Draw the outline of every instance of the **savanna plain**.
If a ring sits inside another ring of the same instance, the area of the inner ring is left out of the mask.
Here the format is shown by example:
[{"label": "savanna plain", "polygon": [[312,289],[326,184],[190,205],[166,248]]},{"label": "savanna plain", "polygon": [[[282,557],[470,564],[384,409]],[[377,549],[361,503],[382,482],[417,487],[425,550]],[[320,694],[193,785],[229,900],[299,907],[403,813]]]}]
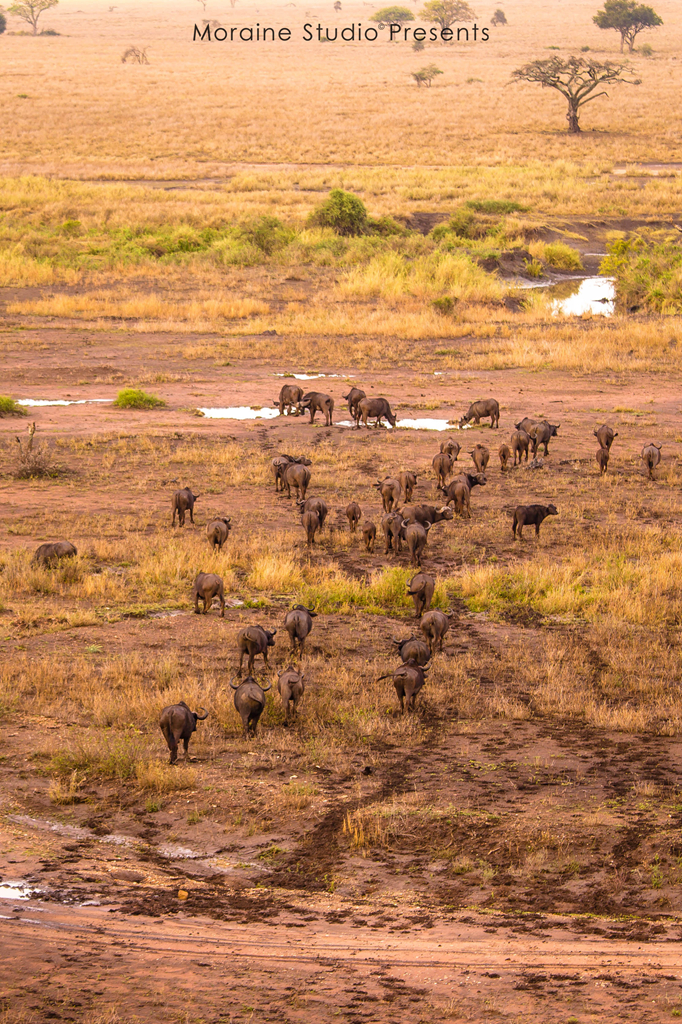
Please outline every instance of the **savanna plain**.
[{"label": "savanna plain", "polygon": [[[676,2],[654,4],[665,24],[628,58],[640,85],[623,84],[583,110],[581,135],[567,136],[563,100],[551,91],[508,82],[516,66],[555,53],[618,61],[618,38],[591,23],[596,4],[513,2],[487,44],[319,44],[299,40],[303,20],[339,26],[368,19],[375,6],[188,3],[61,3],[41,17],[58,36],[21,36],[16,18],[0,38],[3,121],[0,143],[0,773],[0,1020],[9,1024],[54,1019],[99,1024],[225,1021],[663,1021],[682,1016],[682,697],[680,667],[682,615],[682,257],[682,19]],[[384,554],[378,481],[406,469],[418,473],[413,502],[442,506],[431,461],[448,436],[462,445],[454,471],[473,471],[473,444],[490,448],[485,484],[471,492],[471,519],[458,514],[430,530],[421,568],[436,579],[433,607],[449,613],[449,628],[413,710],[402,714],[390,677],[398,662],[394,641],[420,632],[406,585],[414,573],[407,552]],[[277,631],[267,670],[257,658],[255,678],[269,689],[255,738],[246,739],[233,703],[238,631],[255,623]],[[310,459],[310,494],[326,500],[330,516],[309,549],[294,498],[276,492],[270,460],[282,452]],[[334,397],[333,425],[303,417],[213,419],[213,409],[272,410],[282,384],[298,384]],[[222,23],[291,25],[295,37],[287,50],[191,42],[192,27],[208,18]],[[399,421],[440,421],[448,430],[354,428],[342,397],[353,385],[388,400]],[[546,456],[502,471],[497,453],[524,415],[560,424]],[[180,699],[209,713],[191,740],[188,762],[170,765],[158,715]],[[555,306],[586,277],[614,279],[614,305],[569,316]],[[191,586],[200,570],[223,577],[227,609],[195,616]],[[357,233],[342,234],[319,213],[335,189],[359,198]],[[300,659],[307,687],[294,719],[285,721],[276,676]],[[302,656],[291,652],[283,617],[298,602],[318,612]],[[514,541],[511,519],[517,504],[554,503],[559,513]],[[500,403],[500,428],[458,426],[471,401],[492,396]],[[69,539],[79,554],[50,568],[31,561],[39,543]],[[198,492],[193,524],[171,525],[171,497],[182,486]],[[606,474],[599,474],[593,430],[604,422],[617,431]],[[232,517],[223,550],[211,550],[204,528],[215,516]],[[134,388],[161,400],[148,408],[113,406],[120,391]],[[418,88],[410,73],[433,61],[443,72],[430,89]],[[639,453],[651,441],[662,448],[650,480]],[[149,65],[120,62],[128,46],[147,47]],[[365,551],[360,530],[370,520],[379,528],[374,552]],[[350,532],[344,509],[353,500],[363,509],[357,534]],[[16,407],[24,399],[72,403]]]}]

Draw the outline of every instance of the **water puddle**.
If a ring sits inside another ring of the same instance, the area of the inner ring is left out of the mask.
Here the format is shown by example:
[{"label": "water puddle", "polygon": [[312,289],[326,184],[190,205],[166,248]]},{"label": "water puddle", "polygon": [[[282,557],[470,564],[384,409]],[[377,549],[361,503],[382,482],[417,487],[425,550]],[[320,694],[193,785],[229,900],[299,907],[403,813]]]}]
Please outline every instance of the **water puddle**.
[{"label": "water puddle", "polygon": [[0,884],[0,899],[25,900],[29,900],[31,896],[39,891],[23,881],[5,881]]},{"label": "water puddle", "polygon": [[299,380],[311,380],[323,378],[339,378],[343,375],[337,374],[328,374],[318,373],[314,374],[300,373],[274,373],[274,376],[285,378],[293,378]]},{"label": "water puddle", "polygon": [[90,404],[100,404],[113,403],[114,399],[91,399],[77,400],[55,399],[16,399],[17,404],[28,407],[66,406]]},{"label": "water puddle", "polygon": [[253,409],[250,407],[238,407],[216,408],[207,407],[199,410],[207,418],[239,420],[248,420],[261,418],[268,419],[279,417],[279,409],[275,407],[263,407],[259,409]]},{"label": "water puddle", "polygon": [[613,316],[615,308],[615,284],[613,278],[601,277],[583,279],[579,281],[573,280],[552,286],[551,293],[555,298],[553,304],[553,313],[568,316],[580,316],[587,313],[594,315]]}]

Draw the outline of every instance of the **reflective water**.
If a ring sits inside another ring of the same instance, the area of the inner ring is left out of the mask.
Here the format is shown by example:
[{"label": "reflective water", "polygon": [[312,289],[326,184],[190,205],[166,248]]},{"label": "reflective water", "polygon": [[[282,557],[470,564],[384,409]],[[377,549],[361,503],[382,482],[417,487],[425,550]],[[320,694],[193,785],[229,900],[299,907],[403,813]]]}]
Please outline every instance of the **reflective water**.
[{"label": "reflective water", "polygon": [[[396,424],[397,428],[418,429],[441,431],[465,429],[471,429],[472,424],[468,424],[460,428],[458,424],[442,419],[428,418],[412,419],[409,418],[398,420]],[[354,427],[357,425],[352,421],[340,421],[336,426],[347,427]],[[393,429],[387,423],[387,429]]]},{"label": "reflective water", "polygon": [[30,899],[32,894],[37,893],[36,889],[30,886],[25,881],[21,880],[11,882],[7,881],[0,883],[0,899],[26,900]]},{"label": "reflective water", "polygon": [[105,403],[112,403],[114,399],[98,399],[76,400],[54,399],[17,399],[17,404],[28,407],[64,406],[90,404]]},{"label": "reflective water", "polygon": [[613,278],[601,277],[595,277],[575,281],[565,282],[552,286],[552,295],[556,296],[552,306],[555,314],[571,315],[580,316],[586,313],[597,315],[613,316],[615,306],[615,284]]},{"label": "reflective water", "polygon": [[297,373],[274,373],[274,375],[278,377],[293,378],[299,380],[310,380],[328,377],[329,378],[338,378],[343,375],[337,374],[327,374],[319,373],[315,374]]}]

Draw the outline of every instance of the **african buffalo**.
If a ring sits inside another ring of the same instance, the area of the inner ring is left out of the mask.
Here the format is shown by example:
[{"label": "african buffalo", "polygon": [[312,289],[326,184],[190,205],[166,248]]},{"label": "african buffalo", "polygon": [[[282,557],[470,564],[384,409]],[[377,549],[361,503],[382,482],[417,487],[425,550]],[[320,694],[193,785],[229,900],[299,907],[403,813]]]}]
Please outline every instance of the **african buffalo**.
[{"label": "african buffalo", "polygon": [[305,499],[305,501],[299,500],[298,502],[299,510],[302,516],[306,512],[315,512],[318,517],[320,525],[320,529],[323,529],[326,518],[328,514],[328,507],[325,501],[318,497],[313,496]]},{"label": "african buffalo", "polygon": [[556,507],[552,504],[545,506],[538,504],[534,504],[526,506],[520,505],[515,510],[513,518],[513,535],[515,540],[518,531],[518,539],[522,540],[522,530],[525,525],[535,525],[536,536],[539,536],[540,528],[541,523],[549,516],[558,515]]},{"label": "african buffalo", "polygon": [[600,447],[596,453],[596,460],[600,471],[600,475],[604,475],[607,471],[610,452],[608,447]]},{"label": "african buffalo", "polygon": [[185,702],[181,701],[177,704],[164,708],[161,714],[159,724],[167,743],[170,753],[170,764],[176,764],[178,754],[178,741],[182,739],[184,747],[184,761],[188,761],[188,747],[192,735],[196,730],[197,722],[205,720],[208,716],[208,711],[202,708],[205,713],[192,712]]},{"label": "african buffalo", "polygon": [[310,424],[314,422],[315,416],[318,411],[324,415],[326,426],[332,426],[332,417],[334,406],[334,399],[326,394],[318,392],[310,392],[304,395],[300,403],[301,410],[308,409],[310,413]]},{"label": "african buffalo", "polygon": [[300,604],[298,604],[286,614],[284,622],[284,627],[290,636],[292,651],[296,651],[296,643],[298,640],[299,650],[302,656],[305,640],[312,630],[313,626],[313,618],[317,617],[317,613]]},{"label": "african buffalo", "polygon": [[614,440],[618,435],[611,427],[605,424],[593,430],[593,435],[597,438],[601,448],[605,448],[610,450]]},{"label": "african buffalo", "polygon": [[231,528],[231,517],[221,517],[213,520],[206,526],[206,535],[214,551],[217,546],[220,551],[223,545],[227,540]]},{"label": "african buffalo", "polygon": [[426,682],[425,675],[427,668],[419,665],[414,661],[409,661],[396,669],[393,673],[379,677],[378,681],[392,677],[395,689],[400,702],[401,712],[404,714],[406,698],[408,711],[414,710],[416,697]]},{"label": "african buffalo", "polygon": [[399,479],[387,477],[382,481],[378,481],[373,485],[381,494],[384,511],[388,513],[392,511],[393,507],[397,508],[400,502],[402,493],[402,489]]},{"label": "african buffalo", "polygon": [[531,439],[528,433],[523,428],[519,428],[512,433],[510,444],[511,450],[514,456],[514,465],[517,465],[517,455],[520,466],[524,452],[526,462],[528,462],[529,447],[531,443]]},{"label": "african buffalo", "polygon": [[271,684],[265,687],[260,686],[250,674],[241,684],[229,683],[234,691],[234,705],[241,718],[244,732],[244,738],[255,736],[258,722],[266,703],[265,693],[271,689]]},{"label": "african buffalo", "polygon": [[401,641],[397,639],[393,638],[392,642],[397,645],[399,655],[404,663],[412,660],[421,666],[427,665],[431,657],[431,653],[427,644],[423,641],[413,636]]},{"label": "african buffalo", "polygon": [[415,616],[419,617],[425,612],[429,611],[435,588],[435,581],[433,577],[425,573],[421,572],[412,577],[407,586],[408,593],[412,596],[415,607]]},{"label": "african buffalo", "polygon": [[175,518],[177,513],[180,528],[184,526],[186,513],[189,512],[190,520],[194,525],[193,512],[194,504],[200,495],[194,494],[190,488],[185,488],[176,491],[173,496],[172,505],[173,514],[172,525],[175,526]]},{"label": "african buffalo", "polygon": [[294,409],[294,415],[297,416],[301,414],[300,402],[303,397],[303,390],[300,386],[291,384],[284,384],[281,389],[278,400],[274,402],[274,406],[278,406],[280,415],[284,415],[285,408],[288,416]]},{"label": "african buffalo", "polygon": [[268,667],[267,652],[269,647],[275,647],[275,637],[277,630],[269,631],[258,625],[246,627],[240,631],[237,639],[240,658],[238,676],[241,677],[243,658],[248,654],[248,673],[252,676],[255,657],[259,655],[263,656],[265,666]]},{"label": "african buffalo", "polygon": [[500,460],[502,472],[506,471],[508,462],[511,457],[511,450],[507,444],[503,443],[500,447],[498,452]]},{"label": "african buffalo", "polygon": [[417,473],[410,471],[403,471],[398,474],[397,478],[403,490],[405,497],[405,501],[409,503],[412,499],[412,495],[417,482]]},{"label": "african buffalo", "polygon": [[357,427],[359,428],[361,419],[365,427],[369,426],[367,422],[368,417],[375,418],[375,427],[379,427],[383,418],[387,419],[391,426],[395,428],[397,422],[396,418],[392,412],[388,401],[383,398],[364,398],[357,404],[355,418]]},{"label": "african buffalo", "polygon": [[483,473],[485,470],[489,461],[490,455],[489,449],[485,446],[478,443],[470,453],[469,453],[474,463],[477,473]]},{"label": "african buffalo", "polygon": [[376,539],[376,525],[370,522],[366,522],[363,528],[363,539],[367,553],[373,553]]},{"label": "african buffalo", "polygon": [[357,406],[360,401],[366,397],[366,393],[360,389],[353,387],[348,394],[342,397],[348,402],[348,411],[352,419],[355,419],[357,412]]},{"label": "african buffalo", "polygon": [[657,467],[661,460],[660,450],[663,445],[653,442],[642,447],[641,456],[648,471],[648,480],[653,479],[653,469]]},{"label": "african buffalo", "polygon": [[488,399],[486,400],[479,400],[471,404],[467,412],[459,422],[459,426],[461,427],[468,423],[473,419],[476,426],[480,424],[480,419],[490,417],[491,421],[491,429],[499,427],[499,403],[494,399]]},{"label": "african buffalo", "polygon": [[224,585],[222,578],[214,574],[200,572],[194,581],[192,595],[194,599],[194,609],[196,614],[200,614],[199,605],[199,600],[203,600],[203,614],[207,614],[208,610],[211,607],[214,596],[218,596],[220,601],[220,617],[224,617],[225,611]]},{"label": "african buffalo", "polygon": [[74,557],[77,555],[77,548],[70,542],[64,541],[46,543],[39,546],[32,557],[32,561],[47,567],[55,564],[63,558]]},{"label": "african buffalo", "polygon": [[430,649],[433,654],[437,645],[441,652],[443,648],[443,638],[449,629],[450,623],[448,616],[437,608],[424,614],[421,620],[420,627],[426,638],[429,644]]},{"label": "african buffalo", "polygon": [[296,491],[296,499],[302,498],[305,501],[307,488],[311,478],[311,474],[310,470],[307,466],[296,463],[290,463],[285,467],[282,480],[284,489],[286,489],[287,497],[291,498],[291,486],[295,487]]},{"label": "african buffalo", "polygon": [[348,519],[351,533],[355,533],[357,525],[361,519],[362,513],[360,506],[357,502],[352,501],[346,506],[345,514]]},{"label": "african buffalo", "polygon": [[285,713],[285,721],[288,725],[291,716],[297,714],[297,706],[305,691],[304,673],[297,671],[294,667],[290,666],[279,675],[277,686],[278,690]]}]

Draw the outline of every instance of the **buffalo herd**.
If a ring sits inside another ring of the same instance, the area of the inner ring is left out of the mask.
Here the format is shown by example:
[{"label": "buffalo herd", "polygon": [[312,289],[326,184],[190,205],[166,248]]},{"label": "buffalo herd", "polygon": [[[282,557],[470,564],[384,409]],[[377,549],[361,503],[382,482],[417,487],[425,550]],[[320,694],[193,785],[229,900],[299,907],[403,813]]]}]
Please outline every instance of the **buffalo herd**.
[{"label": "buffalo herd", "polygon": [[[443,640],[450,626],[450,615],[439,608],[430,608],[437,588],[435,578],[422,570],[422,562],[432,529],[458,515],[471,517],[471,492],[486,484],[491,449],[479,442],[468,452],[473,466],[456,472],[462,445],[450,438],[442,442],[432,461],[436,492],[442,496],[441,505],[411,504],[419,473],[413,468],[395,473],[374,484],[381,502],[380,528],[384,541],[384,555],[399,555],[405,546],[415,573],[407,586],[423,638],[393,639],[401,662],[393,672],[380,679],[392,678],[401,710],[413,710],[435,653],[443,650]],[[274,646],[277,630],[249,624],[237,636],[239,663],[236,680],[231,681],[235,707],[242,721],[245,738],[254,736],[271,686],[258,684],[254,676],[256,658],[262,658],[264,670],[269,670],[268,651]],[[330,513],[324,498],[306,495],[312,477],[310,458],[279,453],[271,462],[276,494],[292,498],[292,488],[308,547],[311,551]],[[299,603],[285,615],[283,626],[290,639],[293,663],[279,674],[277,685],[287,725],[295,716],[305,688],[301,659],[317,613]],[[509,440],[498,447],[501,473],[525,461],[529,468],[541,468],[551,440],[559,435],[559,424],[526,417],[515,424]],[[182,739],[186,761],[191,735],[209,712],[194,712],[182,701],[163,710],[159,723],[169,749],[171,765],[177,761],[178,743]],[[321,392],[305,392],[297,385],[285,384],[276,402],[280,415],[299,416],[308,410],[311,424],[319,411],[328,427],[333,425],[334,398]],[[386,420],[394,429],[398,420],[385,397],[368,398],[365,392],[354,386],[344,398],[357,429],[373,420],[376,429]],[[200,572],[193,583],[194,612],[207,614],[217,598],[221,618],[225,613],[224,582],[217,574]],[[554,503],[517,505],[512,515],[512,538],[522,540],[524,526],[534,526],[536,537],[545,518],[559,514]],[[489,417],[491,429],[499,429],[500,407],[495,398],[475,401],[457,423],[460,429]],[[34,562],[47,568],[78,554],[74,545],[67,541],[42,544],[33,555]],[[194,525],[194,504],[200,496],[187,487],[175,491],[172,501],[172,526],[184,527],[187,514]],[[599,445],[596,456],[599,475],[605,474],[617,432],[606,423],[593,430]],[[232,529],[231,516],[211,518],[205,530],[211,549],[221,551]],[[661,444],[652,441],[641,449],[641,458],[649,481],[661,460]],[[344,511],[350,533],[355,535],[364,514],[357,500],[349,502]],[[378,525],[364,519],[361,540],[368,554],[374,551]],[[246,656],[248,676],[241,682],[243,662]]]}]

